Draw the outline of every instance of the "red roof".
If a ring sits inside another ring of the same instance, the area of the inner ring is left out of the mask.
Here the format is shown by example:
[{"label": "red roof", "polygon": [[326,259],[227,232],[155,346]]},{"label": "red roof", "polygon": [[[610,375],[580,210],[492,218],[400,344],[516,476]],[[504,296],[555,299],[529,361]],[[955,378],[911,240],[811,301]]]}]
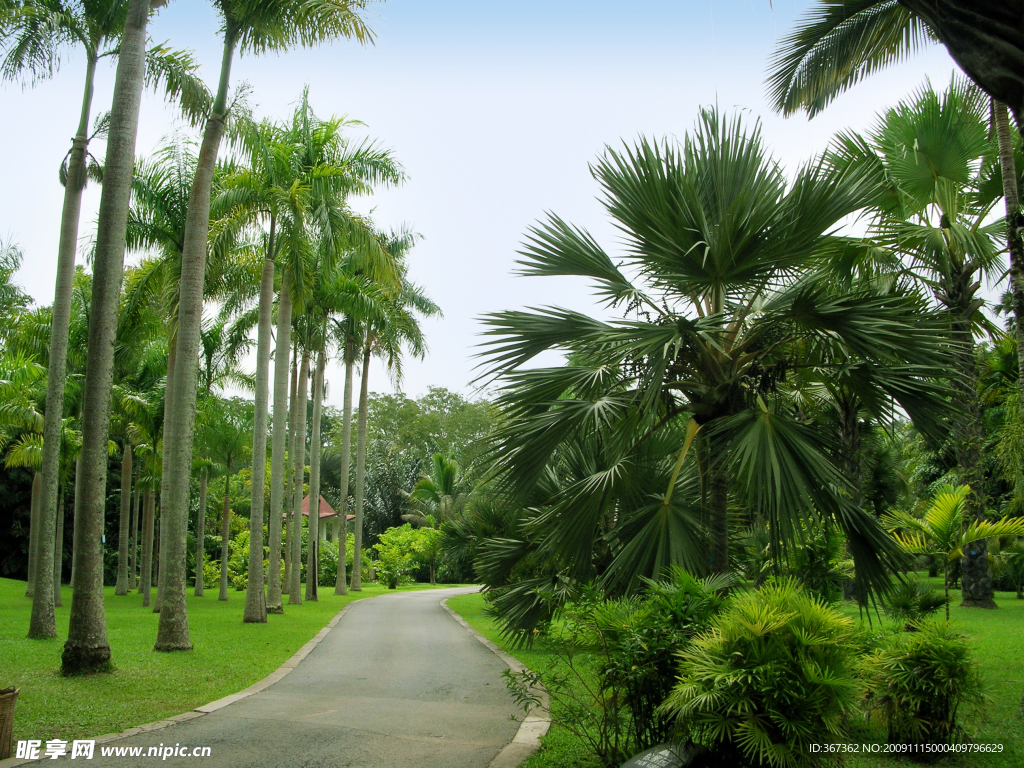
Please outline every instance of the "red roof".
[{"label": "red roof", "polygon": [[[319,498],[319,518],[322,519],[328,517],[336,516],[337,514],[321,494]],[[302,513],[305,517],[309,515],[310,496],[307,494],[302,503]]]},{"label": "red roof", "polygon": [[[320,498],[319,515],[319,519],[337,516],[338,515],[321,494]],[[309,495],[307,494],[302,503],[302,515],[308,517],[309,511]],[[351,521],[355,519],[355,515],[349,513],[346,517],[346,521]],[[287,513],[282,513],[282,518],[287,517]]]}]

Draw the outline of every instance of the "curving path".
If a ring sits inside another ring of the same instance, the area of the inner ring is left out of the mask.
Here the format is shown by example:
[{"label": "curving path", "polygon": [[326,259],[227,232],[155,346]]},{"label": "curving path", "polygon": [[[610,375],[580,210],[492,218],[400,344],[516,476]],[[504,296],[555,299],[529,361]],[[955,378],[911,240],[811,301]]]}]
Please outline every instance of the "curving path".
[{"label": "curving path", "polygon": [[82,764],[97,767],[149,764],[201,766],[205,768],[406,768],[484,768],[517,733],[519,717],[500,675],[506,666],[440,607],[440,600],[475,589],[458,588],[400,593],[356,601],[316,647],[290,673],[266,689],[205,715],[162,729],[107,742],[104,747],[175,745],[211,746],[212,755],[204,758],[101,757],[99,744],[94,759]]}]

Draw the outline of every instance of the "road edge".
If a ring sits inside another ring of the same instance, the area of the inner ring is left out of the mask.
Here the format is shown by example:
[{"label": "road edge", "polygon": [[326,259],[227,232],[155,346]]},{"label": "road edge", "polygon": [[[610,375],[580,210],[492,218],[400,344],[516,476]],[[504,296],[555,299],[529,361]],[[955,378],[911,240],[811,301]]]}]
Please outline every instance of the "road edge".
[{"label": "road edge", "polygon": [[[158,730],[183,722],[201,717],[266,689],[286,676],[321,642],[329,631],[334,628],[351,606],[360,601],[354,600],[346,605],[312,638],[275,670],[265,677],[241,691],[203,705],[175,716],[129,728],[120,732],[105,734],[91,739],[98,745],[146,732]],[[42,762],[43,758],[31,760],[12,757],[0,761],[0,768],[9,768]]]},{"label": "road edge", "polygon": [[[540,706],[525,717],[512,741],[507,744],[489,764],[487,768],[516,768],[540,749],[542,737],[548,732],[551,724],[549,696],[542,686],[537,690]],[[530,671],[526,666],[484,636],[467,622],[464,618],[446,604],[451,597],[440,600],[440,605],[481,644],[501,659],[502,662],[514,672]]]}]

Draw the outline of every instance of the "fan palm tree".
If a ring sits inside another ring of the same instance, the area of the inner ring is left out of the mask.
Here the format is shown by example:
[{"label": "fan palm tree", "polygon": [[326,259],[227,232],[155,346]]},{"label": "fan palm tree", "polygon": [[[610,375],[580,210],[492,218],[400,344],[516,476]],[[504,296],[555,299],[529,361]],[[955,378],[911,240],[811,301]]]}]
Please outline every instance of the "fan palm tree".
[{"label": "fan palm tree", "polygon": [[969,511],[967,501],[972,490],[965,485],[955,487],[947,484],[937,490],[929,507],[920,519],[905,511],[894,510],[883,517],[882,521],[902,547],[912,554],[942,555],[946,619],[949,622],[949,562],[964,558],[979,559],[988,557],[987,548],[977,547],[978,543],[994,537],[1024,535],[1024,518],[1003,518],[996,522],[975,520]]},{"label": "fan palm tree", "polygon": [[[788,115],[802,109],[812,118],[836,97],[871,73],[906,58],[939,38],[933,25],[942,15],[937,6],[929,8],[925,3],[890,0],[858,0],[854,2],[819,0],[777,48],[769,68],[770,99],[776,110]],[[990,110],[995,129],[1006,219],[1005,235],[1009,259],[1010,290],[1020,364],[1021,418],[1024,422],[1024,242],[1022,238],[1017,154],[1009,127],[1006,104],[999,101],[991,79],[979,78],[977,66],[983,38],[991,34],[993,27],[983,31],[986,16],[973,2],[970,15],[962,15],[958,36],[979,34],[968,42],[976,52],[965,59],[951,47],[950,52],[991,98]],[[1018,98],[1014,104],[1019,127],[1023,105]],[[1004,70],[999,87],[1004,89],[1012,79]],[[993,60],[990,49],[980,55],[990,67]],[[1001,12],[1013,19],[1011,7],[1004,4]],[[1011,49],[1001,46],[1002,53]]]},{"label": "fan palm tree", "polygon": [[[196,368],[201,323],[212,182],[218,151],[228,118],[230,71],[235,49],[245,52],[283,51],[297,45],[308,46],[339,38],[354,38],[363,44],[372,41],[372,33],[359,12],[366,8],[366,0],[339,0],[327,3],[310,0],[264,0],[256,4],[242,0],[218,0],[215,4],[223,20],[223,56],[218,88],[206,123],[190,197],[182,258],[177,354],[180,364],[174,372],[172,390],[174,408],[168,426],[166,449],[170,458],[169,502],[163,509],[168,525],[168,585],[172,587],[164,596],[156,645],[159,650],[191,649],[188,633],[187,612],[183,579],[193,427],[195,415]],[[254,540],[250,547],[259,551]]]},{"label": "fan palm tree", "polygon": [[[532,540],[492,542],[490,564],[510,570],[527,555],[565,564],[558,581],[602,579],[608,587],[628,591],[672,564],[725,573],[730,567],[728,512],[734,503],[768,522],[774,553],[798,539],[802,519],[819,516],[847,533],[863,595],[887,588],[886,569],[905,558],[872,517],[849,502],[846,479],[834,463],[834,445],[808,425],[777,389],[802,367],[842,360],[863,362],[862,380],[880,404],[894,398],[927,434],[937,435],[943,405],[936,361],[947,358],[939,327],[915,296],[844,287],[824,268],[833,228],[865,203],[870,187],[856,172],[832,173],[823,159],[812,161],[790,177],[763,151],[760,132],[704,109],[695,132],[680,145],[643,141],[619,151],[609,148],[591,171],[604,190],[603,204],[625,237],[626,260],[640,282],[628,279],[591,235],[555,216],[533,230],[522,254],[526,276],[581,275],[592,279],[609,309],[625,309],[628,318],[609,322],[557,308],[486,315],[488,373],[498,377],[505,422],[496,432],[492,458],[500,474],[496,489],[527,508],[542,504],[525,526]],[[555,368],[521,368],[547,349],[568,354],[566,365]],[[537,595],[525,590],[514,599],[537,603]]]},{"label": "fan palm tree", "polygon": [[[955,81],[942,95],[927,87],[885,114],[877,128],[865,136],[841,135],[833,160],[840,169],[858,169],[873,178],[875,191],[870,202],[870,241],[905,260],[912,274],[925,283],[946,312],[957,347],[954,387],[962,412],[955,422],[956,453],[961,476],[972,490],[968,500],[969,514],[982,521],[985,516],[982,415],[973,329],[984,323],[981,311],[984,301],[976,297],[981,277],[996,279],[1002,272],[1000,254],[1004,221],[989,222],[1000,191],[992,179],[994,147],[986,131],[986,102],[972,85]],[[995,607],[987,557],[963,562],[964,605]]]}]

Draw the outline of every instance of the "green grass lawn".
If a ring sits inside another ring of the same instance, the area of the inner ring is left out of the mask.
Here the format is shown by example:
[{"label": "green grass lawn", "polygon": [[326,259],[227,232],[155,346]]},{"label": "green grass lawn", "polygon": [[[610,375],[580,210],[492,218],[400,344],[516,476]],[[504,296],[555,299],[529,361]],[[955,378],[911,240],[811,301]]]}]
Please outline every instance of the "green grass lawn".
[{"label": "green grass lawn", "polygon": [[[1019,768],[1024,765],[1024,719],[1020,714],[1021,697],[1024,692],[1024,601],[1016,600],[1012,593],[997,593],[998,610],[958,609],[959,591],[951,591],[951,618],[971,639],[975,657],[979,662],[989,701],[981,711],[970,715],[965,721],[972,740],[978,744],[1002,744],[1004,751],[1000,754],[947,757],[937,764],[950,768]],[[552,661],[552,655],[538,645],[531,649],[512,650],[507,642],[503,642],[485,612],[482,594],[472,594],[449,599],[448,604],[480,632],[534,670],[544,670]],[[596,768],[600,764],[588,755],[582,743],[570,733],[554,725],[543,741],[541,750],[521,768]],[[848,759],[847,768],[904,768],[915,764],[896,757],[860,754]],[[858,726],[850,741],[856,743],[885,743],[885,732],[876,727]],[[856,607],[844,606],[843,610],[854,616],[858,615]],[[926,582],[941,588],[941,580],[924,578]],[[874,626],[879,626],[878,618],[873,616]]]},{"label": "green grass lawn", "polygon": [[[285,615],[269,615],[267,624],[243,624],[244,593],[232,591],[228,602],[218,602],[215,588],[201,598],[189,596],[188,605],[192,652],[160,653],[153,651],[159,615],[142,606],[140,595],[114,596],[112,587],[105,588],[107,631],[115,671],[110,674],[66,678],[58,674],[71,603],[71,590],[64,588],[62,608],[57,608],[57,639],[43,641],[26,639],[32,602],[24,597],[25,582],[0,579],[0,689],[13,686],[21,689],[15,712],[14,739],[69,739],[101,735],[175,715],[243,689],[270,674],[316,634],[347,602],[388,593],[386,587],[366,583],[362,592],[335,598],[332,588],[322,588],[319,602],[304,602],[299,606],[285,606]],[[428,588],[414,583],[401,590]]]}]

